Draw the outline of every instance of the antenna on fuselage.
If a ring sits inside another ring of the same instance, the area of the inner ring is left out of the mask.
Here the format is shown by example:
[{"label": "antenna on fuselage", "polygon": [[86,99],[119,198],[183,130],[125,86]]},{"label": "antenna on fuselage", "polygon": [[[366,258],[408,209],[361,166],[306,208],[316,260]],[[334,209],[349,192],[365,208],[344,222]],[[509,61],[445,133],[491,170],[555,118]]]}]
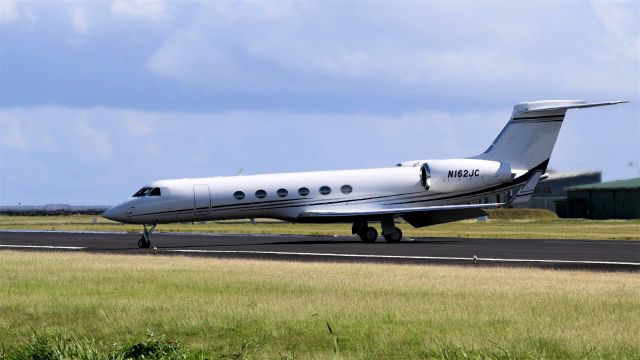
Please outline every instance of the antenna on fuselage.
[{"label": "antenna on fuselage", "polygon": [[237,171],[236,176],[241,176],[243,171],[243,168],[240,168],[238,172]]}]

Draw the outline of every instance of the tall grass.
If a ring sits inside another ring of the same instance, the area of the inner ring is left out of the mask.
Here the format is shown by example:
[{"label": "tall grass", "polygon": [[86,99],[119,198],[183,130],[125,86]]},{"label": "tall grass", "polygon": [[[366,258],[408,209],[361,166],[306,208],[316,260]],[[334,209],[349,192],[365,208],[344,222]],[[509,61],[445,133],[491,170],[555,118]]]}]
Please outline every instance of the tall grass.
[{"label": "tall grass", "polygon": [[639,358],[640,278],[637,273],[605,273],[528,269],[366,264],[274,262],[150,255],[130,256],[66,253],[31,253],[2,251],[0,259],[0,348],[18,348],[33,341],[33,333],[59,334],[69,330],[101,353],[110,353],[127,344],[144,339],[148,329],[178,342],[183,351],[213,358],[361,358],[581,358]]},{"label": "tall grass", "polygon": [[110,351],[97,344],[94,339],[80,338],[68,332],[58,333],[59,334],[34,333],[31,339],[15,347],[5,349],[0,355],[0,359],[15,360],[52,360],[56,359],[103,360],[148,359],[181,360],[194,359],[206,359],[205,354],[183,348],[179,342],[167,340],[164,335],[159,336],[149,333],[145,339],[122,345],[112,343]]}]

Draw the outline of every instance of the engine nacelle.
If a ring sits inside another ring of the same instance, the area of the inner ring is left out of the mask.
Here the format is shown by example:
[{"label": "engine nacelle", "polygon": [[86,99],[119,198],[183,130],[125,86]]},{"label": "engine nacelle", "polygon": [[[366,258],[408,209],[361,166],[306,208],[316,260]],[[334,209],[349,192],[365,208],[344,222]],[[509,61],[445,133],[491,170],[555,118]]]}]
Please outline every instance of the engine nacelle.
[{"label": "engine nacelle", "polygon": [[426,160],[420,166],[419,172],[421,185],[427,190],[439,193],[465,191],[484,188],[508,182],[513,179],[510,164],[495,161],[472,159],[449,159],[447,160]]}]

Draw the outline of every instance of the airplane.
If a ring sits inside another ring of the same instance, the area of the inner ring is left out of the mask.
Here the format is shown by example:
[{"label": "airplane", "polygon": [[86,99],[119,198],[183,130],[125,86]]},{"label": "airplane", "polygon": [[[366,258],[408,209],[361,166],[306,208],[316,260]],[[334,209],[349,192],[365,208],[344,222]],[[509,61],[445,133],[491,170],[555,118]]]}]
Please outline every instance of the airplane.
[{"label": "airplane", "polygon": [[[154,181],[144,186],[124,202],[109,209],[102,214],[105,218],[124,223],[144,225],[142,235],[138,242],[139,248],[149,248],[151,236],[157,224],[234,219],[270,218],[299,223],[325,223],[336,222],[352,224],[352,234],[357,234],[364,243],[372,243],[378,238],[378,232],[369,222],[380,222],[383,238],[388,242],[400,242],[403,236],[401,229],[394,224],[400,217],[415,228],[484,216],[484,209],[497,208],[527,202],[539,180],[544,178],[548,163],[567,110],[619,104],[627,101],[592,103],[580,100],[548,100],[520,103],[515,106],[509,121],[485,152],[469,158],[403,161],[393,167],[370,169],[305,172],[257,175],[175,179]],[[483,199],[504,192],[510,195],[504,202],[483,203]]]}]

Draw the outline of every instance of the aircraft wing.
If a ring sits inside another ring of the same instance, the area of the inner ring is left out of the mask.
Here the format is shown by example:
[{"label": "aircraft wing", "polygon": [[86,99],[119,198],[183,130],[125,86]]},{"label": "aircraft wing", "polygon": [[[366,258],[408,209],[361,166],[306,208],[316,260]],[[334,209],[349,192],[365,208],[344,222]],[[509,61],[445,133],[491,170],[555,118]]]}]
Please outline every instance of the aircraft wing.
[{"label": "aircraft wing", "polygon": [[355,206],[350,206],[331,208],[326,208],[314,210],[303,211],[299,216],[303,218],[316,217],[354,217],[363,216],[386,215],[400,215],[421,212],[451,210],[476,209],[497,208],[505,205],[505,203],[487,203],[485,204],[476,204],[450,205],[419,207],[395,208],[372,208],[368,209]]},{"label": "aircraft wing", "polygon": [[528,201],[534,190],[542,173],[541,171],[535,171],[527,181],[511,199],[505,203],[492,203],[426,206],[420,207],[388,208],[374,207],[370,208],[353,205],[334,207],[326,207],[304,211],[298,217],[303,219],[320,218],[336,218],[373,217],[385,215],[390,215],[401,216],[410,223],[416,227],[430,225],[445,222],[471,218],[484,215],[483,209],[497,208],[515,203],[520,203]]},{"label": "aircraft wing", "polygon": [[399,216],[416,228],[455,221],[478,217],[487,215],[482,209],[501,207],[504,203],[493,203],[489,204],[444,205],[440,206],[397,208],[386,209],[384,208],[362,208],[357,206],[333,208],[327,208],[305,211],[299,215],[299,219],[310,221],[321,221],[324,219],[334,221],[344,220],[346,222],[358,218],[373,219],[385,216]]}]

